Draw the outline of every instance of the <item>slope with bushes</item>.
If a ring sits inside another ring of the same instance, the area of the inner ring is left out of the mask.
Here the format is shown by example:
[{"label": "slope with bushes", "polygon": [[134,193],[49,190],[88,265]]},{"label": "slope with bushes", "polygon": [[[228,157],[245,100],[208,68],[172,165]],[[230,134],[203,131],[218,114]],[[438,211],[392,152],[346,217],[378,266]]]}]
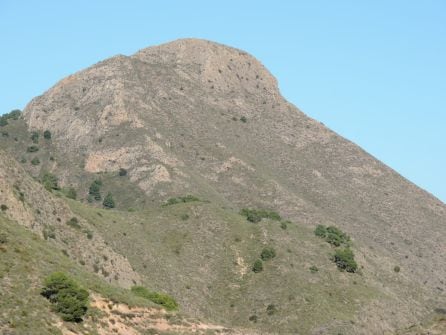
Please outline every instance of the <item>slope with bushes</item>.
[{"label": "slope with bushes", "polygon": [[[116,56],[66,78],[28,104],[24,111],[2,119],[0,147],[16,159],[0,160],[0,199],[3,215],[36,232],[87,270],[97,273],[107,281],[126,287],[139,286],[174,297],[183,310],[191,315],[229,326],[235,325],[269,333],[313,333],[374,334],[390,332],[418,322],[444,306],[446,299],[445,266],[446,207],[442,203],[351,143],[305,115],[281,96],[275,79],[256,59],[242,51],[204,40],[186,39],[142,50],[131,56]],[[313,230],[319,225],[325,226],[324,239],[314,235]]]}]

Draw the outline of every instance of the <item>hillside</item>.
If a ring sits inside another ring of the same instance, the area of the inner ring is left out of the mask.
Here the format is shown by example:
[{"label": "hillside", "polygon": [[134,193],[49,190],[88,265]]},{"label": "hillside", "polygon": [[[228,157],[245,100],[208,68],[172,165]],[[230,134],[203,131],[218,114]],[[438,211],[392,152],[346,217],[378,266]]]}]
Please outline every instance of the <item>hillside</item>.
[{"label": "hillside", "polygon": [[[0,309],[1,313],[0,324],[0,334],[67,335],[82,334],[97,335],[114,333],[123,334],[154,333],[162,335],[167,335],[173,332],[180,334],[241,334],[236,330],[232,330],[221,326],[203,323],[195,319],[187,318],[182,314],[167,312],[159,307],[136,296],[127,290],[107,285],[98,277],[90,273],[74,262],[52,245],[40,239],[34,234],[6,219],[0,213],[0,233],[3,237],[0,247],[0,286],[1,290]],[[62,322],[57,314],[53,313],[50,305],[46,299],[40,295],[44,277],[52,272],[65,270],[91,292],[90,308],[83,322],[79,324]],[[244,335],[251,332],[243,331]]]},{"label": "hillside", "polygon": [[[42,236],[72,259],[83,263],[84,271],[95,272],[110,284],[126,288],[139,284],[174,295],[186,315],[228,327],[274,334],[389,334],[429,320],[446,306],[445,266],[446,206],[356,146],[307,116],[281,97],[276,80],[257,60],[243,51],[203,40],[185,39],[141,50],[132,56],[116,56],[66,78],[28,104],[22,115],[1,128],[0,148],[6,151],[0,161],[0,202],[9,208],[3,215]],[[330,258],[337,249],[312,233],[320,224],[338,227],[351,237],[350,246],[360,267],[357,273],[340,272]],[[258,208],[277,212],[281,220],[264,219],[257,223],[250,222],[238,212],[243,208]],[[275,258],[264,262],[263,272],[255,273],[251,269],[263,248],[274,247]],[[48,191],[41,184],[48,172],[57,177],[58,187]],[[109,192],[117,205],[115,209],[103,209],[102,201]],[[165,204],[170,199],[191,194],[196,201]],[[100,200],[92,198],[91,185],[100,179]],[[77,192],[77,197],[66,197],[69,188]],[[79,227],[66,225],[75,216]],[[57,238],[48,238],[49,231]]]}]

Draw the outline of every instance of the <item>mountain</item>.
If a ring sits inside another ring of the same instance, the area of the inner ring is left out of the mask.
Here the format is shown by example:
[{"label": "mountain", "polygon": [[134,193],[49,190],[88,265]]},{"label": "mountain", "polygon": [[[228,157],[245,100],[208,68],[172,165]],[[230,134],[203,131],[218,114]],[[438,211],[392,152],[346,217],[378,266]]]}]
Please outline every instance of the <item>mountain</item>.
[{"label": "mountain", "polygon": [[[95,273],[109,284],[127,289],[134,285],[143,285],[175,296],[184,315],[237,331],[274,334],[389,334],[437,318],[446,307],[445,258],[446,206],[355,145],[304,114],[281,96],[276,79],[255,58],[240,50],[204,40],[184,39],[142,50],[131,56],[115,56],[64,79],[42,95],[32,100],[17,120],[11,119],[3,126],[0,147],[9,154],[3,154],[0,202],[10,208],[2,215],[45,237],[49,229],[57,233],[46,241],[53,247],[64,250],[67,257],[80,263],[85,271]],[[312,233],[316,225],[335,226],[351,238],[346,243],[355,255],[360,270],[353,273],[339,271],[331,258],[338,248]],[[275,258],[263,261],[263,271],[257,273],[251,270],[265,248],[274,248]],[[243,208],[258,208],[266,218],[257,223],[247,220]],[[58,179],[58,187],[46,189],[32,178],[44,184],[49,172]],[[115,209],[102,209],[102,202],[107,193],[114,199]],[[100,180],[100,201],[91,188],[95,180]],[[66,224],[73,216],[78,220],[79,229]],[[76,190],[77,200],[66,198],[68,190]]]}]

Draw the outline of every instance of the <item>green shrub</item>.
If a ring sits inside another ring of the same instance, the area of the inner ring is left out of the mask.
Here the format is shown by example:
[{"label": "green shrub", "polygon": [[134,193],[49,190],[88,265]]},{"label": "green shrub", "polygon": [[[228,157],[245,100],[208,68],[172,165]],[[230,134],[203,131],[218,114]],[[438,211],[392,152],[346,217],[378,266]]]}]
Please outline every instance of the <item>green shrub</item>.
[{"label": "green shrub", "polygon": [[161,306],[170,311],[178,309],[178,305],[174,298],[173,298],[166,294],[156,292],[152,292],[142,286],[132,286],[131,291],[136,295],[149,300]]},{"label": "green shrub", "polygon": [[243,115],[240,119],[241,122],[246,123],[247,122],[247,118],[244,116]]},{"label": "green shrub", "polygon": [[42,178],[42,183],[45,188],[50,191],[53,190],[59,190],[58,181],[58,177],[53,174],[49,172],[45,172]]},{"label": "green shrub", "polygon": [[276,252],[274,248],[272,247],[265,247],[262,251],[260,256],[263,261],[266,261],[272,259],[276,257]]},{"label": "green shrub", "polygon": [[185,195],[187,196],[183,196],[177,197],[169,198],[165,204],[162,205],[164,206],[174,205],[177,204],[182,203],[195,202],[200,201],[200,199],[192,195]]},{"label": "green shrub", "polygon": [[10,112],[2,116],[7,119],[17,120],[19,119],[21,114],[21,110],[17,109],[15,109]]},{"label": "green shrub", "polygon": [[323,225],[318,225],[315,230],[314,232],[316,236],[323,238],[325,238],[326,242],[333,245],[337,247],[344,245],[348,246],[350,243],[350,237],[345,233],[338,228],[334,226],[331,226],[327,227]]},{"label": "green shrub", "polygon": [[311,273],[315,273],[319,271],[319,269],[315,266],[314,265],[309,268],[309,269]]},{"label": "green shrub", "polygon": [[246,219],[251,222],[253,223],[257,223],[261,221],[262,219],[262,218],[257,212],[251,211],[250,212],[246,214]]},{"label": "green shrub", "polygon": [[266,309],[267,314],[270,315],[274,315],[277,311],[277,307],[273,304],[269,304]]},{"label": "green shrub", "polygon": [[185,221],[189,219],[189,215],[187,214],[182,214],[181,217],[182,220]]},{"label": "green shrub", "polygon": [[88,292],[82,288],[73,280],[65,274],[60,272],[56,272],[47,277],[44,282],[44,286],[41,291],[41,295],[48,299],[53,305],[54,310],[61,316],[64,321],[73,322],[81,322],[88,309]]},{"label": "green shrub", "polygon": [[254,273],[258,273],[262,271],[263,271],[263,263],[261,259],[257,259],[254,263],[252,269],[252,270]]},{"label": "green shrub", "polygon": [[104,199],[103,204],[104,207],[108,209],[115,208],[115,202],[111,193],[108,193]]},{"label": "green shrub", "polygon": [[79,221],[76,217],[72,217],[71,219],[66,222],[66,224],[76,229],[80,229],[81,227],[79,223]]},{"label": "green shrub", "polygon": [[30,138],[34,144],[37,144],[39,141],[39,133],[37,132],[32,132]]},{"label": "green shrub", "polygon": [[10,119],[14,120],[18,120],[21,114],[21,111],[17,109],[15,109],[9,113],[5,114],[2,116],[0,116],[0,127],[2,127],[8,125],[8,120]]},{"label": "green shrub", "polygon": [[31,161],[31,164],[35,166],[39,165],[40,163],[40,161],[38,157],[34,157]]},{"label": "green shrub", "polygon": [[4,204],[3,203],[0,207],[0,210],[4,212],[5,211],[8,209],[8,206]]},{"label": "green shrub", "polygon": [[326,226],[320,224],[315,228],[314,232],[316,236],[320,237],[325,238],[327,233],[327,229]]},{"label": "green shrub", "polygon": [[92,238],[93,240],[93,232],[90,230],[84,230],[83,232],[86,234],[87,238],[91,240]]},{"label": "green shrub", "polygon": [[36,152],[40,149],[36,146],[34,145],[32,145],[27,148],[27,152],[31,153]]},{"label": "green shrub", "polygon": [[127,170],[123,168],[120,168],[118,173],[120,177],[121,176],[126,176],[127,174]]},{"label": "green shrub", "polygon": [[352,273],[356,272],[358,267],[356,261],[354,260],[354,256],[353,252],[350,248],[346,247],[347,248],[337,249],[335,252],[334,257],[333,255],[333,260],[341,271],[346,271]]},{"label": "green shrub", "polygon": [[394,272],[399,273],[401,269],[400,268],[399,266],[395,266],[394,268]]},{"label": "green shrub", "polygon": [[329,243],[335,246],[339,246],[343,244],[348,245],[350,241],[350,237],[339,229],[339,228],[332,226],[328,226],[326,232],[327,230],[326,241]]},{"label": "green shrub", "polygon": [[288,221],[281,221],[280,224],[281,229],[286,230],[288,228],[288,224],[292,223],[291,222],[287,220]]},{"label": "green shrub", "polygon": [[96,180],[90,185],[89,190],[89,195],[91,195],[93,199],[97,201],[101,200],[100,187],[101,189],[102,183],[100,180]]},{"label": "green shrub", "polygon": [[49,130],[45,130],[43,134],[43,135],[46,140],[50,140],[52,137],[52,135],[50,131]]},{"label": "green shrub", "polygon": [[255,223],[260,222],[262,218],[263,219],[268,219],[276,221],[280,221],[281,220],[281,216],[276,212],[271,210],[260,209],[256,209],[242,208],[240,212],[241,215],[246,217],[248,221]]}]

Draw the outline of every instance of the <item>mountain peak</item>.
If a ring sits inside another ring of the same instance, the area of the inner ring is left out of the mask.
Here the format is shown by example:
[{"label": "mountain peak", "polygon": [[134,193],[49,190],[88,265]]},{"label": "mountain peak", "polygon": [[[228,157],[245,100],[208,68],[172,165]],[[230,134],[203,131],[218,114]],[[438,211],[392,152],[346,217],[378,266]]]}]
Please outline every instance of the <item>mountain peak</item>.
[{"label": "mountain peak", "polygon": [[251,93],[257,93],[260,87],[267,92],[277,94],[278,90],[277,81],[272,75],[257,59],[246,52],[238,49],[214,42],[201,39],[188,38],[142,49],[131,57],[149,63],[163,64],[176,67],[187,67],[196,71],[200,76],[203,81],[214,84],[213,86],[224,91],[240,88],[240,84]]},{"label": "mountain peak", "polygon": [[[57,238],[58,247],[109,281],[128,286],[140,282],[177,297],[185,313],[218,323],[251,328],[263,334],[381,334],[416,323],[445,306],[446,278],[444,238],[446,234],[446,206],[355,145],[303,114],[280,95],[274,78],[257,59],[242,51],[205,40],[185,39],[144,49],[131,56],[116,56],[66,78],[28,104],[22,118],[7,120],[0,143],[18,161],[10,167],[0,164],[0,201],[2,214],[38,231]],[[336,250],[351,256],[356,255],[361,274],[338,271],[330,256]],[[58,196],[52,196],[31,178],[24,178],[18,164]],[[327,244],[313,233],[316,226],[325,231]],[[264,249],[278,251],[274,260],[262,257]],[[338,243],[328,235],[329,230],[334,231],[346,241]],[[75,191],[78,201],[62,199],[69,191]],[[114,209],[109,209],[104,197],[113,199]],[[263,260],[263,271],[257,272],[254,266]],[[20,209],[29,216],[25,220],[18,216]],[[254,213],[256,224],[247,216],[242,213]],[[333,248],[340,243],[343,250]]]}]

